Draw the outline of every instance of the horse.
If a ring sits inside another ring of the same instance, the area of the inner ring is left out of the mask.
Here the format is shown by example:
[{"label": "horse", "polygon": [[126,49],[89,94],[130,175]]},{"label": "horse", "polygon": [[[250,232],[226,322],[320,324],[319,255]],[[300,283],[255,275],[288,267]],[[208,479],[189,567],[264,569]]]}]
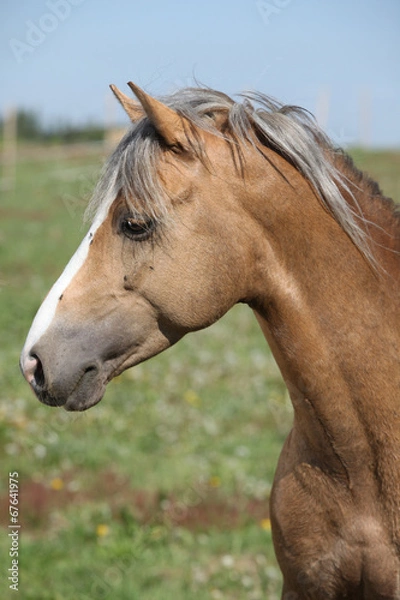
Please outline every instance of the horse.
[{"label": "horse", "polygon": [[394,202],[384,197],[376,183],[356,168],[350,158],[330,141],[306,110],[281,103],[257,92],[247,93],[235,101],[224,93],[204,88],[187,88],[157,99],[130,82],[135,99],[110,86],[133,124],[107,162],[88,207],[93,222],[83,241],[40,307],[26,339],[20,362],[23,374],[41,403],[79,412],[99,403],[111,378],[176,344],[185,334],[210,326],[238,302],[252,309],[286,383],[293,407],[293,424],[279,458],[270,499],[270,511],[274,548],[283,577],[282,600],[391,600],[400,599],[400,312],[400,223]]}]

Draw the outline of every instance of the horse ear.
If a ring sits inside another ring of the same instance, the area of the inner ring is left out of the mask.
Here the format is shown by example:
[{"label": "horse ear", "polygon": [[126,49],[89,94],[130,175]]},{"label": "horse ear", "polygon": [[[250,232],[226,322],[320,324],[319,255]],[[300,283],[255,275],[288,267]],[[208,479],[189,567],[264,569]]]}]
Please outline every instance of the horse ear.
[{"label": "horse ear", "polygon": [[185,123],[186,120],[173,110],[154,98],[145,93],[143,90],[131,82],[127,83],[140,102],[145,113],[159,134],[168,146],[177,146],[184,149],[188,147],[188,140],[186,131],[189,127],[189,123]]},{"label": "horse ear", "polygon": [[127,96],[118,89],[114,84],[110,84],[110,88],[124,109],[133,123],[137,121],[144,116],[144,111],[140,104],[136,102]]}]

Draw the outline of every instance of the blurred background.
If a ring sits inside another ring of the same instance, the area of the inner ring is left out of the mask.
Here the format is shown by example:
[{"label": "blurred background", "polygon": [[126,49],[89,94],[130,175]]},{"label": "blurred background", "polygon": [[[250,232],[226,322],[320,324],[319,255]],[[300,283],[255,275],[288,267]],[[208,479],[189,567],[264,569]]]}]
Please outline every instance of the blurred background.
[{"label": "blurred background", "polygon": [[249,309],[238,306],[211,329],[185,338],[178,346],[114,380],[101,404],[83,415],[70,414],[39,405],[19,373],[18,356],[33,317],[46,292],[62,270],[85,232],[81,217],[105,158],[123,134],[129,121],[107,86],[112,82],[129,95],[129,79],[154,95],[169,94],[184,86],[205,85],[232,95],[255,89],[285,102],[307,108],[336,143],[349,151],[360,168],[368,170],[388,196],[400,201],[400,71],[400,3],[396,0],[205,0],[201,2],[125,0],[25,0],[0,3],[0,461],[0,504],[1,598],[8,598],[7,570],[10,565],[8,472],[18,472],[20,520],[20,589],[23,600],[100,599],[279,599],[281,580],[272,550],[268,500],[279,451],[291,425],[291,407],[281,377]]},{"label": "blurred background", "polygon": [[315,114],[322,127],[341,143],[377,147],[396,147],[399,143],[400,128],[398,118],[400,38],[399,34],[400,6],[397,0],[320,1],[316,0],[229,0],[193,2],[152,0],[152,2],[123,0],[113,3],[108,0],[22,0],[18,3],[2,2],[0,9],[0,59],[2,80],[0,100],[0,112],[3,119],[9,110],[24,111],[25,118],[20,117],[21,135],[39,134],[72,136],[72,129],[85,125],[94,129],[103,129],[111,124],[127,122],[108,90],[108,83],[115,83],[126,91],[125,82],[132,80],[153,94],[164,94],[196,82],[233,94],[248,90],[259,90],[287,103],[302,105]]}]

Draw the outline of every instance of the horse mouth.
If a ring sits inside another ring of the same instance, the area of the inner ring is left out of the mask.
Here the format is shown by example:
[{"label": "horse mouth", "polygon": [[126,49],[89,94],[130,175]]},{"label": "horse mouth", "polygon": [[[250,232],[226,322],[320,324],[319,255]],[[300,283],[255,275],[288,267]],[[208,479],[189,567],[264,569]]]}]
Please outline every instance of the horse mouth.
[{"label": "horse mouth", "polygon": [[71,412],[84,411],[94,406],[99,403],[102,399],[104,395],[106,386],[104,385],[102,390],[88,396],[81,397],[80,395],[78,396],[73,395],[69,397],[63,407],[67,411]]},{"label": "horse mouth", "polygon": [[29,382],[32,389],[40,402],[48,406],[55,407],[62,407],[68,411],[85,411],[100,402],[104,395],[107,383],[101,378],[99,368],[95,365],[91,365],[85,369],[73,387],[66,393],[61,391],[55,386],[44,386],[35,380]]}]

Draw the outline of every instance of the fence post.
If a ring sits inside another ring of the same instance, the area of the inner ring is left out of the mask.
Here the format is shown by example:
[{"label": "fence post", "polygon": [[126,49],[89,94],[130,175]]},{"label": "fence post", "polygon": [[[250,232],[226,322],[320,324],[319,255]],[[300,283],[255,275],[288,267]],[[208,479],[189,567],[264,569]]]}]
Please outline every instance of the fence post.
[{"label": "fence post", "polygon": [[2,177],[1,188],[4,190],[15,191],[16,176],[17,152],[17,110],[13,107],[9,107],[5,112],[5,116],[3,126],[3,140],[2,163]]}]

